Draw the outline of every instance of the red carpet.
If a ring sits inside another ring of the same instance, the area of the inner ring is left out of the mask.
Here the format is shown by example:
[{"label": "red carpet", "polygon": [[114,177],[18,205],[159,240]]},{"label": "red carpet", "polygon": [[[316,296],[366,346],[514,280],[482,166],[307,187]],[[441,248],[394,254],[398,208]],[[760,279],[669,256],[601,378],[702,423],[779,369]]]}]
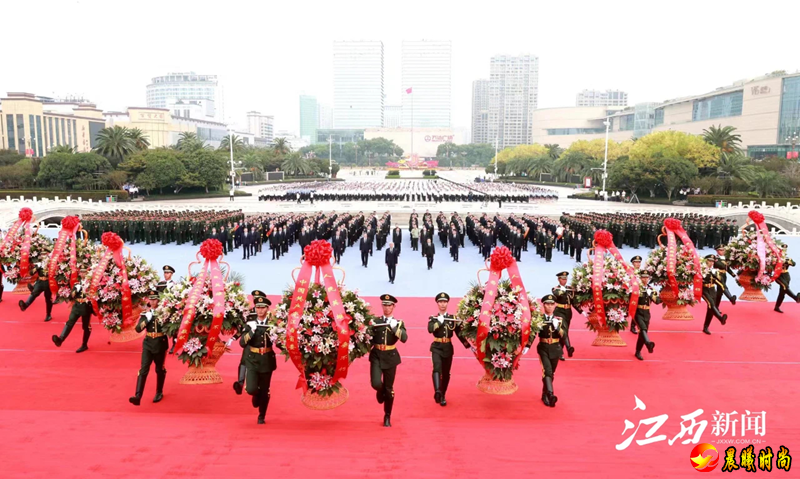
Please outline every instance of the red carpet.
[{"label": "red carpet", "polygon": [[[431,298],[401,298],[395,316],[408,321],[410,340],[400,348],[403,359],[396,384],[397,397],[391,430],[381,427],[382,412],[369,385],[367,358],[356,361],[345,384],[352,395],[347,403],[334,411],[312,411],[300,404],[294,367],[281,361],[274,377],[266,426],[259,426],[248,396],[236,396],[231,387],[240,355],[238,347],[218,363],[226,383],[212,386],[184,386],[177,383],[187,367],[169,356],[165,400],[154,405],[155,375],[151,373],[141,408],[129,405],[140,360],[141,342],[108,345],[106,332],[97,325],[87,353],[75,354],[81,335],[79,325],[59,350],[49,337],[60,332],[69,311],[57,305],[52,323],[44,323],[42,299],[23,314],[15,304],[20,297],[6,294],[0,308],[2,387],[0,398],[0,462],[3,477],[223,477],[237,474],[296,477],[469,477],[490,472],[494,477],[519,477],[555,473],[560,477],[689,477],[695,474],[688,459],[693,446],[660,442],[639,447],[635,442],[622,452],[615,449],[633,430],[621,436],[626,418],[633,422],[665,413],[670,417],[657,433],[671,438],[680,432],[680,417],[702,407],[708,425],[700,441],[715,444],[723,457],[725,448],[712,433],[713,412],[766,411],[766,436],[744,435],[756,448],[785,446],[800,457],[800,436],[796,408],[800,387],[800,306],[786,303],[783,316],[772,312],[772,303],[727,305],[728,326],[712,323],[713,336],[701,334],[703,308],[695,309],[696,321],[664,322],[657,308],[651,328],[656,350],[641,363],[633,358],[635,336],[624,331],[627,348],[590,347],[593,334],[585,330],[580,317],[573,321],[572,338],[577,350],[574,358],[560,364],[554,384],[559,403],[553,410],[542,405],[540,371],[534,349],[515,376],[520,390],[513,396],[489,396],[474,388],[481,372],[475,360],[459,345],[446,408],[433,404],[426,320],[435,307]],[[635,394],[646,403],[647,411],[633,411]],[[642,426],[635,439],[643,439],[650,426]]]}]

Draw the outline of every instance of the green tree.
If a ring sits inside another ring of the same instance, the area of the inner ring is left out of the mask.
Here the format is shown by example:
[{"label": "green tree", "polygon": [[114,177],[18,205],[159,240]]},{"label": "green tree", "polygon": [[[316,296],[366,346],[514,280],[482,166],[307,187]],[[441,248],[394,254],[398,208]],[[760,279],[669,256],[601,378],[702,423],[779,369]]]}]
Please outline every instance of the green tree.
[{"label": "green tree", "polygon": [[734,178],[748,182],[752,177],[754,170],[748,159],[741,154],[733,153],[722,153],[720,162],[717,168],[717,176],[725,182],[725,194],[731,194],[731,189]]},{"label": "green tree", "polygon": [[19,154],[16,150],[0,149],[0,166],[12,165],[24,159],[26,155]]},{"label": "green tree", "polygon": [[183,163],[183,154],[177,151],[166,149],[156,149],[146,151],[141,153],[145,166],[143,171],[136,176],[135,183],[137,186],[146,190],[149,195],[151,190],[159,189],[159,193],[163,193],[165,188],[171,188],[179,191],[181,181],[186,173],[186,168]]},{"label": "green tree", "polygon": [[128,178],[128,174],[124,171],[120,170],[116,170],[105,173],[102,177],[102,180],[108,184],[111,189],[122,189],[123,185],[127,182]]},{"label": "green tree", "polygon": [[197,150],[206,148],[205,142],[197,137],[196,133],[190,132],[181,132],[176,146],[177,149],[184,152],[189,152]]},{"label": "green tree", "polygon": [[533,159],[527,174],[536,179],[541,180],[543,174],[552,174],[554,169],[555,161],[550,154],[544,155]]},{"label": "green tree", "polygon": [[0,166],[0,187],[5,188],[14,188],[27,187],[32,185],[35,177],[32,164],[32,159],[23,157],[23,159],[13,164]]},{"label": "green tree", "polygon": [[698,167],[692,162],[682,158],[659,157],[654,159],[650,167],[655,171],[654,176],[660,180],[661,184],[667,195],[668,200],[671,201],[671,198],[676,188],[681,187],[689,186],[694,179],[698,176]]},{"label": "green tree", "polygon": [[205,190],[206,194],[211,189],[220,189],[229,177],[229,159],[219,153],[206,150],[198,150],[186,156],[187,161],[192,161],[191,165],[185,162],[187,172],[188,170],[196,171],[199,176],[200,184]]},{"label": "green tree", "polygon": [[[245,147],[243,139],[237,135],[233,134],[232,136],[233,140],[233,148],[234,154],[241,152]],[[222,138],[219,149],[220,150],[230,151],[231,145],[230,143],[231,139],[230,140],[231,135],[227,135]]]},{"label": "green tree", "polygon": [[566,182],[570,181],[572,176],[583,174],[590,166],[592,162],[590,157],[581,151],[567,149],[555,163],[554,167],[557,177]]},{"label": "green tree", "polygon": [[[603,139],[595,139],[593,140],[579,140],[572,143],[565,151],[570,152],[578,152],[582,153],[588,157],[597,160],[604,160],[606,155],[606,141]],[[617,142],[613,140],[608,140],[608,158],[609,162],[613,162],[620,157],[628,155],[633,144],[632,141]]]},{"label": "green tree", "polygon": [[563,149],[557,144],[545,144],[544,146],[548,151],[548,157],[553,160],[557,160],[563,152]]},{"label": "green tree", "polygon": [[57,145],[48,151],[48,154],[60,153],[73,154],[77,152],[77,151],[70,146],[68,145]]},{"label": "green tree", "polygon": [[272,148],[277,155],[282,157],[290,153],[291,149],[290,145],[286,139],[287,138],[274,138]]},{"label": "green tree", "polygon": [[668,130],[651,133],[640,138],[631,146],[629,154],[630,158],[642,160],[661,157],[686,159],[692,162],[699,168],[714,168],[718,165],[720,158],[720,150],[716,146],[708,144],[699,136],[677,131]]},{"label": "green tree", "polygon": [[338,173],[340,170],[340,165],[336,163],[334,163],[331,168],[331,174],[332,178],[336,178]]},{"label": "green tree", "polygon": [[287,155],[280,168],[289,175],[294,176],[308,175],[311,171],[311,168],[307,160],[303,159],[298,153]]},{"label": "green tree", "polygon": [[136,150],[135,142],[130,137],[128,128],[117,126],[112,127],[107,127],[100,130],[97,135],[96,142],[97,146],[92,150],[108,159],[111,165],[116,168],[117,165],[122,162],[125,158]]},{"label": "green tree", "polygon": [[58,153],[49,155],[42,159],[37,177],[37,183],[44,186],[59,187],[69,190],[73,189],[88,188],[92,186],[91,180],[98,179],[105,173],[111,170],[111,164],[106,158],[94,153],[82,153],[72,154]]},{"label": "green tree", "polygon": [[741,152],[741,136],[735,132],[736,128],[731,126],[719,127],[713,125],[708,129],[704,129],[702,135],[705,142],[719,148],[720,152],[728,155]]},{"label": "green tree", "polygon": [[659,181],[654,176],[652,170],[647,167],[646,163],[651,161],[625,158],[621,157],[610,165],[608,169],[608,180],[609,186],[613,189],[620,189],[630,191],[634,195],[639,189],[644,188],[654,190]]},{"label": "green tree", "polygon": [[144,134],[144,132],[138,128],[128,129],[128,134],[130,138],[134,145],[135,149],[140,151],[149,149],[150,145],[150,141],[148,136]]},{"label": "green tree", "polygon": [[761,170],[754,173],[751,177],[749,183],[752,188],[759,194],[760,198],[764,198],[781,195],[786,192],[788,188],[787,184],[779,173],[772,171]]}]

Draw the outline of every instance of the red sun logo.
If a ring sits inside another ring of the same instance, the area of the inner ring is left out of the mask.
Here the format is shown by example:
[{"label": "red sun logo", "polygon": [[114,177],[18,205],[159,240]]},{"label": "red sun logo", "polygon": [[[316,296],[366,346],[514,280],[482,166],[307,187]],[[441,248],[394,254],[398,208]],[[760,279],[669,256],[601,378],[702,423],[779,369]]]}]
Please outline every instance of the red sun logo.
[{"label": "red sun logo", "polygon": [[718,463],[719,457],[717,450],[713,445],[706,443],[701,443],[693,448],[690,454],[690,462],[693,468],[700,472],[709,472],[715,469]]}]

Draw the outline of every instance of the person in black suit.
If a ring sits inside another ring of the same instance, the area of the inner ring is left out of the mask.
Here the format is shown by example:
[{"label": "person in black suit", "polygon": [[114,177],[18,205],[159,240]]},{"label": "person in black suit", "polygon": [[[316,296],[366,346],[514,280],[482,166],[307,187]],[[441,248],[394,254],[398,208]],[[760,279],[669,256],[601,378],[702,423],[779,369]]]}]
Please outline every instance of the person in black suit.
[{"label": "person in black suit", "polygon": [[250,251],[251,251],[250,247],[252,239],[247,227],[246,226],[243,230],[242,236],[240,241],[243,248],[243,260],[249,260],[250,256]]},{"label": "person in black suit", "polygon": [[227,256],[228,248],[228,236],[227,231],[226,231],[224,226],[222,226],[218,235],[218,240],[222,243],[223,249],[223,254]]},{"label": "person in black suit", "polygon": [[453,225],[449,236],[450,252],[452,258],[455,262],[459,262],[459,241],[460,241],[458,233],[454,225]]},{"label": "person in black suit", "polygon": [[574,245],[575,257],[576,262],[581,263],[581,254],[585,244],[583,239],[581,233],[578,233],[574,241]]},{"label": "person in black suit", "polygon": [[435,253],[435,246],[429,237],[423,247],[423,255],[426,257],[428,270],[432,269]]},{"label": "person in black suit", "polygon": [[402,232],[399,227],[400,226],[396,226],[392,234],[392,241],[397,251],[398,256],[399,255],[401,251],[402,245]]},{"label": "person in black suit", "polygon": [[364,232],[360,240],[359,247],[361,254],[361,258],[362,266],[366,268],[368,266],[368,262],[371,249],[371,244],[369,240],[366,232]]},{"label": "person in black suit", "polygon": [[398,262],[399,249],[394,248],[395,245],[392,241],[389,246],[385,253],[385,264],[387,265],[389,278],[390,283],[394,284],[396,273],[396,266]]}]

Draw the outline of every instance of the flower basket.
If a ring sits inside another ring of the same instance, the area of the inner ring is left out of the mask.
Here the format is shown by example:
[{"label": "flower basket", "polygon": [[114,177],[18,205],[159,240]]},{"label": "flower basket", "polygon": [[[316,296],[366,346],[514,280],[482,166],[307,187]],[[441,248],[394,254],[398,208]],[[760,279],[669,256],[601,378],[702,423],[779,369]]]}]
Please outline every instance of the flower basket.
[{"label": "flower basket", "polygon": [[736,281],[744,289],[744,293],[739,296],[738,299],[743,301],[762,302],[766,302],[767,300],[761,288],[768,287],[756,281],[757,272],[749,269],[742,269],[739,274]]},{"label": "flower basket", "polygon": [[38,234],[38,225],[35,225],[35,219],[30,208],[21,208],[17,219],[0,242],[0,261],[6,270],[0,277],[1,282],[3,275],[9,283],[17,285],[11,294],[29,294],[27,286],[36,281],[37,269],[46,268],[46,263],[53,246],[52,241],[42,235]]},{"label": "flower basket", "polygon": [[221,374],[217,371],[215,366],[225,351],[225,344],[219,341],[214,344],[212,352],[201,359],[200,365],[190,364],[187,372],[183,375],[179,381],[180,384],[196,385],[209,384],[216,384],[224,382]]},{"label": "flower basket", "polygon": [[[513,372],[518,369],[523,347],[542,329],[544,318],[535,299],[528,295],[521,280],[516,262],[507,248],[500,246],[493,251],[488,269],[490,276],[486,284],[478,280],[463,297],[459,304],[456,317],[463,322],[461,331],[464,338],[476,349],[476,356],[485,372],[475,386],[481,391],[488,394],[503,395],[513,394],[519,388],[513,379]],[[507,268],[509,279],[501,279],[501,274]]]},{"label": "flower basket", "polygon": [[88,233],[82,229],[79,218],[72,216],[67,216],[61,222],[62,226],[47,263],[47,276],[50,288],[55,303],[71,302],[70,294],[73,287],[76,283],[83,281],[87,273],[100,258],[106,249],[88,240]]},{"label": "flower basket", "polygon": [[271,324],[276,333],[275,341],[285,357],[292,362],[300,373],[297,386],[303,390],[301,401],[306,407],[316,410],[326,410],[335,408],[345,403],[349,397],[349,393],[342,383],[352,362],[368,354],[372,338],[368,325],[377,319],[370,311],[370,305],[359,297],[358,293],[347,289],[334,278],[334,268],[331,264],[332,249],[329,243],[317,240],[305,247],[301,266],[294,286],[285,290],[281,300],[274,312]]},{"label": "flower basket", "polygon": [[[662,303],[667,310],[662,319],[666,320],[687,321],[695,319],[692,314],[688,309],[686,301],[680,301],[679,297],[675,295],[671,288],[667,287],[663,287],[660,292]],[[691,295],[693,294],[691,288],[686,289],[681,289],[679,294],[683,294],[685,290]]]},{"label": "flower basket", "polygon": [[617,329],[609,329],[607,320],[604,324],[601,322],[597,311],[593,310],[589,313],[587,324],[590,330],[596,332],[596,336],[592,343],[592,346],[619,347],[625,347],[626,343],[621,337]]},{"label": "flower basket", "polygon": [[29,276],[17,279],[14,289],[11,292],[11,294],[20,295],[29,295],[30,291],[29,286],[34,284],[38,279],[38,274],[34,274],[33,276]]}]

